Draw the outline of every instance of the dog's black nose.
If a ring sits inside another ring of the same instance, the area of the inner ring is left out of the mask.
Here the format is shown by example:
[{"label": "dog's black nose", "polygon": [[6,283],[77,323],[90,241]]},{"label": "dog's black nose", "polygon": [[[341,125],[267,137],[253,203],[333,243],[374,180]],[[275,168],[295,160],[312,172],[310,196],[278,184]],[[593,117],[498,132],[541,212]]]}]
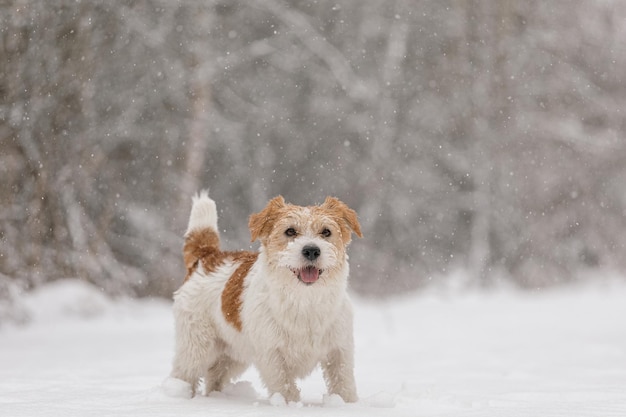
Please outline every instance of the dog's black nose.
[{"label": "dog's black nose", "polygon": [[320,256],[321,252],[319,247],[312,245],[308,245],[310,246],[305,246],[302,250],[302,255],[309,260],[312,261],[316,259]]}]

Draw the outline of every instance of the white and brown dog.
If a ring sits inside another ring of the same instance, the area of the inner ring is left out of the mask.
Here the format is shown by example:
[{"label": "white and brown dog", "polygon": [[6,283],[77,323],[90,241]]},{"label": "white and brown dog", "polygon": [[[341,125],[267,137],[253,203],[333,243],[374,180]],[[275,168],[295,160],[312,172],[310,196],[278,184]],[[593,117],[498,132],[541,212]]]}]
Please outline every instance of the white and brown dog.
[{"label": "white and brown dog", "polygon": [[320,364],[330,394],[338,394],[345,402],[355,402],[357,398],[354,376],[352,308],[346,292],[349,270],[346,249],[353,233],[362,236],[356,213],[338,199],[329,196],[321,206],[304,207],[287,204],[281,196],[272,199],[262,211],[249,217],[249,225],[252,241],[259,239],[262,245],[259,252],[229,252],[220,250],[216,206],[206,191],[194,197],[183,251],[187,274],[184,284],[174,295],[174,312],[176,328],[176,350],[171,377],[184,382],[192,396],[203,377],[206,393],[219,389],[254,363],[271,396],[281,394],[285,402],[297,402],[301,398],[295,379],[306,377]]}]

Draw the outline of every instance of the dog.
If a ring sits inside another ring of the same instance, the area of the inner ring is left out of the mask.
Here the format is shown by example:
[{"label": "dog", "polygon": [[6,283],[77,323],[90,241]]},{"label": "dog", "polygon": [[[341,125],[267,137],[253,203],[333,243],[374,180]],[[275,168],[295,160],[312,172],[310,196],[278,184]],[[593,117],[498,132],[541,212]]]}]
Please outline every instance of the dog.
[{"label": "dog", "polygon": [[356,402],[357,396],[354,375],[353,312],[347,293],[349,270],[347,250],[353,234],[362,237],[356,212],[335,197],[328,197],[322,205],[305,207],[286,203],[282,196],[274,197],[261,212],[250,215],[248,224],[252,241],[260,240],[260,251],[221,251],[215,202],[204,191],[194,196],[183,249],[184,261],[187,271],[184,283],[175,293],[173,308],[176,334],[175,355],[170,377],[189,383],[190,396],[196,395],[200,380],[204,380],[205,394],[219,390],[254,364],[272,399],[278,393],[280,402],[300,402],[300,392],[295,380],[308,376],[320,364],[329,393],[338,395],[346,402]]}]

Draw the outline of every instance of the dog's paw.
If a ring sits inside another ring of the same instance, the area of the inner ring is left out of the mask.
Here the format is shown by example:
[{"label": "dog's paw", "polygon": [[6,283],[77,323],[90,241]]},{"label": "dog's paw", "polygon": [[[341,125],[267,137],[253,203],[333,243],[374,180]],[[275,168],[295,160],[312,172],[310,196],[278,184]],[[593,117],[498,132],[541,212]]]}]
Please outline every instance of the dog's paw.
[{"label": "dog's paw", "polygon": [[178,398],[184,398],[188,399],[192,398],[193,394],[193,390],[191,385],[187,382],[177,378],[171,377],[167,377],[163,382],[161,387],[164,393],[168,396]]},{"label": "dog's paw", "polygon": [[225,385],[222,391],[225,394],[231,397],[246,399],[253,399],[255,400],[259,398],[259,394],[254,388],[251,382],[247,381],[239,381],[235,383],[229,383]]},{"label": "dog's paw", "polygon": [[285,406],[288,404],[282,394],[276,392],[269,397],[269,401],[270,405],[275,406]]},{"label": "dog's paw", "polygon": [[270,405],[277,407],[281,407],[288,406],[294,408],[299,408],[303,407],[303,403],[300,401],[286,401],[285,397],[281,394],[277,392],[273,394],[269,397],[269,401]]}]

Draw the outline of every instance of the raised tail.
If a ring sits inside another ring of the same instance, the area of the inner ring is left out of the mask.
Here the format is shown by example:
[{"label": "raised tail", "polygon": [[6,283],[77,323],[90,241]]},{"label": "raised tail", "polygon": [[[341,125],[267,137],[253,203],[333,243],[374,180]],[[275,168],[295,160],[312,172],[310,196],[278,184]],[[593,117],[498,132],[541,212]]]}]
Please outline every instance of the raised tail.
[{"label": "raised tail", "polygon": [[220,251],[219,244],[219,235],[217,225],[217,215],[216,204],[208,195],[208,191],[204,190],[192,197],[193,202],[187,230],[185,233],[185,241],[183,249],[183,255],[187,272],[186,281],[196,269],[200,260],[206,257],[210,257]]},{"label": "raised tail", "polygon": [[217,216],[216,203],[208,196],[208,190],[203,190],[192,197],[192,201],[193,203],[190,216],[187,230],[184,236],[188,236],[193,231],[198,229],[209,228],[213,229],[217,234]]}]

